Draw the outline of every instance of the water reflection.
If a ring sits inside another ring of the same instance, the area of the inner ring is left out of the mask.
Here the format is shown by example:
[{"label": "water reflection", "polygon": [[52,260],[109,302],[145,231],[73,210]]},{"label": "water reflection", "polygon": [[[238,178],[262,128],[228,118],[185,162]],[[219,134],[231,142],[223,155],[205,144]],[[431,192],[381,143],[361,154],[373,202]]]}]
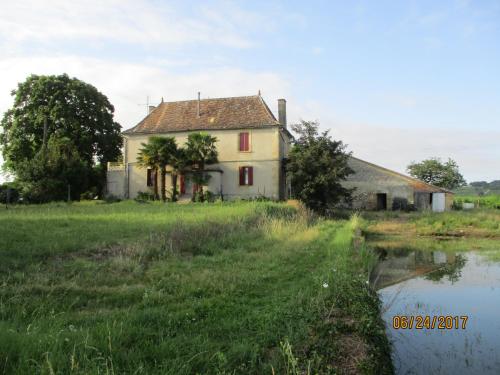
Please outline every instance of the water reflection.
[{"label": "water reflection", "polygon": [[446,277],[452,282],[457,282],[461,275],[461,270],[466,263],[466,259],[463,254],[438,251],[398,250],[388,250],[377,248],[375,250],[379,256],[379,261],[371,275],[371,284],[378,289],[386,287],[424,274],[426,279],[435,281],[439,281]]},{"label": "water reflection", "polygon": [[[429,252],[421,251],[379,250],[381,260],[372,277],[372,282],[376,284],[383,304],[383,317],[386,322],[388,335],[393,345],[393,360],[397,374],[500,374],[500,263],[491,261],[476,252],[449,253],[437,251]],[[418,315],[469,316],[466,329],[441,330],[437,329],[392,329],[392,320],[395,315],[414,316]]]}]

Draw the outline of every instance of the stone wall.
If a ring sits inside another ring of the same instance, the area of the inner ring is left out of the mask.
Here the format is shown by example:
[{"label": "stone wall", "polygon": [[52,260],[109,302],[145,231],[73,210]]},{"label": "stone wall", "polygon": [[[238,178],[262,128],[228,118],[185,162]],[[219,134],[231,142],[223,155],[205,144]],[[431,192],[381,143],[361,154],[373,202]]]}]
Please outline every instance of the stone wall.
[{"label": "stone wall", "polygon": [[420,210],[432,209],[432,193],[445,193],[445,210],[450,210],[453,202],[453,194],[442,189],[404,175],[353,157],[349,160],[349,164],[355,173],[349,176],[343,185],[348,188],[354,188],[353,197],[352,208],[357,209],[372,210],[380,208],[380,204],[381,200],[386,202],[386,207],[388,210],[395,209],[404,209],[409,206],[413,206]]}]

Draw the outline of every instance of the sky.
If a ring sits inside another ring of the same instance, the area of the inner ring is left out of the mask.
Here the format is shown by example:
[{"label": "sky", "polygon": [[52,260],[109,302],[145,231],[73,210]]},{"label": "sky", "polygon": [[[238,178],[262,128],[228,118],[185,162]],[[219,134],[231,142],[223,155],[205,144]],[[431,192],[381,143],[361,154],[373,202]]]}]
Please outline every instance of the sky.
[{"label": "sky", "polygon": [[132,127],[145,116],[147,99],[154,105],[163,97],[165,101],[195,99],[199,90],[202,98],[253,95],[259,91],[277,116],[277,98],[286,98],[289,124],[304,120],[315,120],[336,139],[342,140],[357,157],[404,173],[410,162],[432,157],[451,158],[457,161],[467,181],[500,179],[500,1],[477,0],[407,1],[220,1],[56,0],[52,1],[16,0],[2,3],[0,15],[0,112],[4,113],[14,102],[10,92],[30,74],[68,74],[96,86],[115,106],[115,118],[125,130]]}]

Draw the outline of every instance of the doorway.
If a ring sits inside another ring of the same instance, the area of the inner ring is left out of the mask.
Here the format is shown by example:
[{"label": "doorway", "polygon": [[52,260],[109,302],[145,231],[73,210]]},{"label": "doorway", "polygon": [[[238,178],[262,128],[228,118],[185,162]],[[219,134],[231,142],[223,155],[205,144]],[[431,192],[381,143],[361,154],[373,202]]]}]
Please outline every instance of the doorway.
[{"label": "doorway", "polygon": [[385,193],[377,193],[377,210],[387,210],[387,194]]}]

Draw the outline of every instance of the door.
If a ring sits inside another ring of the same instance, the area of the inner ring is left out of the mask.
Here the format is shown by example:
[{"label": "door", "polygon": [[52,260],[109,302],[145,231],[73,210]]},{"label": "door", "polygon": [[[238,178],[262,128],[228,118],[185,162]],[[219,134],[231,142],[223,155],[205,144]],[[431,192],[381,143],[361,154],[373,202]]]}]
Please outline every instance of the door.
[{"label": "door", "polygon": [[445,193],[432,193],[432,211],[437,212],[444,212],[445,210]]},{"label": "door", "polygon": [[180,195],[185,194],[186,191],[185,186],[185,179],[184,175],[180,175]]},{"label": "door", "polygon": [[386,210],[387,208],[387,194],[385,193],[378,193],[377,196],[377,210]]}]

